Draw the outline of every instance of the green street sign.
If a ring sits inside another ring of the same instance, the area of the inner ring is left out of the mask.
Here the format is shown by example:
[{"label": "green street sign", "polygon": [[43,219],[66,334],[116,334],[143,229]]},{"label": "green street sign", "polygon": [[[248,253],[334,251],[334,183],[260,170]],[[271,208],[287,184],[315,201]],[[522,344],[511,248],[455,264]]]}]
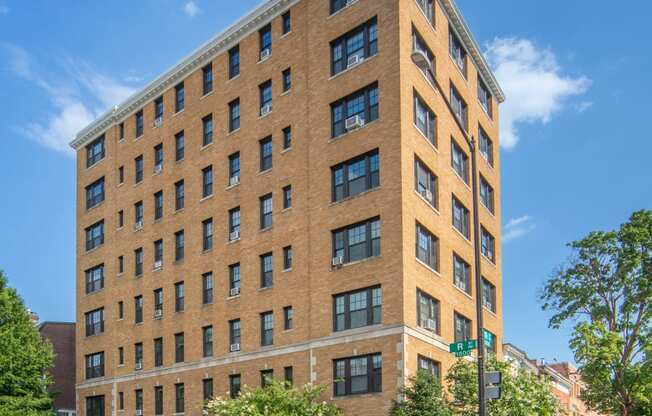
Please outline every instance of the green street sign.
[{"label": "green street sign", "polygon": [[466,352],[468,356],[471,350],[477,349],[477,340],[467,340],[465,341],[453,343],[449,345],[449,351],[452,353],[459,353]]},{"label": "green street sign", "polygon": [[468,356],[472,355],[471,354],[471,350],[465,350],[467,351],[462,351],[456,352],[454,353],[455,357],[460,358]]},{"label": "green street sign", "polygon": [[494,335],[490,332],[485,329],[483,329],[484,341],[485,346],[490,347],[493,345],[494,339]]}]

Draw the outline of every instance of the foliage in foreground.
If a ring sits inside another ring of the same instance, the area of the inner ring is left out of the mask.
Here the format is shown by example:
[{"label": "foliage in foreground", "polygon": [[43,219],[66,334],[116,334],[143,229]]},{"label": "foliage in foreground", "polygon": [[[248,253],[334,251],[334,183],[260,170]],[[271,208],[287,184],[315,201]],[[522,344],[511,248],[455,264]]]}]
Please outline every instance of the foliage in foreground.
[{"label": "foliage in foreground", "polygon": [[309,385],[301,387],[295,387],[282,383],[271,381],[265,388],[249,389],[245,387],[241,393],[234,399],[217,398],[207,403],[207,410],[210,415],[219,416],[341,416],[342,412],[335,405],[318,400],[325,387]]},{"label": "foliage in foreground", "polygon": [[404,400],[394,402],[390,414],[392,416],[451,416],[453,415],[444,397],[442,389],[438,380],[432,373],[425,371],[419,371],[415,377],[410,380],[410,384],[402,390]]}]

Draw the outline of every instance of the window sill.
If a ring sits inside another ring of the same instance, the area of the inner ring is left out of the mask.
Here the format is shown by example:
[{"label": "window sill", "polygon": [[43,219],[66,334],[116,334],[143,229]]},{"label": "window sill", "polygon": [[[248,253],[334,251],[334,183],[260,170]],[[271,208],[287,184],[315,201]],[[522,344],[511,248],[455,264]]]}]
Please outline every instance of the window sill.
[{"label": "window sill", "polygon": [[201,255],[206,255],[212,252],[213,250],[213,248],[209,248],[209,249],[202,250]]},{"label": "window sill", "polygon": [[134,183],[133,188],[136,188],[143,184],[144,180],[140,180],[139,182]]},{"label": "window sill", "polygon": [[327,20],[343,12],[348,9],[354,5],[358,3],[358,0],[355,0],[345,6],[337,11],[329,15],[329,16],[327,19]]},{"label": "window sill", "polygon": [[226,301],[231,300],[237,299],[241,297],[241,294],[237,294],[239,295],[231,296],[230,296],[226,298],[228,300]]},{"label": "window sill", "polygon": [[152,270],[152,272],[158,272],[162,270],[163,268],[163,266],[159,266],[161,267],[154,267]]},{"label": "window sill", "polygon": [[470,239],[458,230],[455,226],[451,225],[452,229],[466,242],[471,245],[473,245],[473,244]]},{"label": "window sill", "polygon": [[258,172],[257,176],[262,176],[267,174],[271,172],[273,168],[274,167],[271,167],[267,169],[262,171]]},{"label": "window sill", "polygon": [[121,144],[125,142],[125,137],[120,138],[118,139],[118,143]]},{"label": "window sill", "polygon": [[119,183],[118,183],[116,187],[119,188],[123,186],[124,185],[124,181]]},{"label": "window sill", "polygon": [[104,205],[105,201],[106,200],[103,200],[95,205],[86,209],[86,213],[89,213],[97,209],[103,205]]},{"label": "window sill", "polygon": [[104,292],[105,288],[103,288],[98,290],[86,293],[85,292],[83,297],[86,298],[91,296],[94,295]]},{"label": "window sill", "polygon": [[292,34],[294,32],[291,30],[283,34],[278,38],[281,39],[282,39]]},{"label": "window sill", "polygon": [[336,74],[332,75],[328,78],[329,81],[339,77],[357,68],[374,59],[378,54],[376,53],[377,54],[367,57],[366,57],[358,64],[347,68],[341,71]]},{"label": "window sill", "polygon": [[211,141],[211,142],[205,145],[204,145],[200,148],[200,152],[206,151],[206,150],[210,148],[214,145],[214,141]]},{"label": "window sill", "polygon": [[284,154],[292,150],[292,146],[289,147],[281,150],[283,151],[279,152],[282,154]]},{"label": "window sill", "polygon": [[418,258],[415,257],[417,263],[421,265],[436,275],[441,278],[442,276],[440,272],[433,268],[429,265],[424,262]]},{"label": "window sill", "polygon": [[473,300],[473,296],[459,287],[453,282],[453,287],[462,294],[466,296],[468,298],[472,300]]},{"label": "window sill", "polygon": [[435,16],[433,15],[432,21],[430,20],[422,8],[418,5],[417,6],[417,7],[423,16],[427,23],[427,26],[431,28],[432,31],[436,34],[437,32],[435,24]]},{"label": "window sill", "polygon": [[284,208],[279,212],[283,213],[286,213],[292,210],[292,206],[289,207],[285,208]]},{"label": "window sill", "polygon": [[176,117],[181,114],[183,114],[185,110],[185,105],[184,108],[180,110],[175,112],[172,116],[172,118]]},{"label": "window sill", "polygon": [[230,245],[235,244],[240,242],[241,238],[236,238],[238,239],[229,240],[231,239],[227,240],[227,245]]},{"label": "window sill", "polygon": [[212,90],[205,94],[203,94],[200,98],[200,100],[202,100],[210,96],[214,93],[215,90],[213,88]]},{"label": "window sill", "polygon": [[364,398],[377,397],[379,398],[384,396],[382,392],[374,392],[376,393],[371,393],[353,394],[342,396],[333,396],[329,399],[332,401],[353,400],[356,399]]},{"label": "window sill", "polygon": [[175,215],[181,213],[183,213],[185,208],[181,208],[176,210],[175,210],[173,214]]},{"label": "window sill", "polygon": [[291,93],[292,92],[292,88],[290,88],[287,90],[282,92],[279,96],[282,97],[287,95]]},{"label": "window sill", "polygon": [[292,271],[292,267],[285,269],[282,270],[283,273],[287,273]]},{"label": "window sill", "polygon": [[240,77],[240,73],[238,73],[238,74],[230,78],[225,82],[228,83],[232,81],[236,80]]},{"label": "window sill", "polygon": [[[272,52],[270,50],[270,53],[267,57],[263,59],[259,59],[257,63],[257,64],[261,64],[269,60],[272,56]],[[260,51],[259,54],[260,56]]]},{"label": "window sill", "polygon": [[259,288],[256,290],[259,292],[264,292],[271,291],[273,289],[273,285],[271,286],[270,286]]},{"label": "window sill", "polygon": [[228,133],[227,133],[226,137],[228,137],[232,135],[234,135],[240,131],[240,127],[236,129],[231,131]]},{"label": "window sill", "polygon": [[117,272],[116,277],[120,277],[124,276],[124,272],[119,272],[121,273],[118,273]]},{"label": "window sill", "polygon": [[85,251],[85,254],[89,254],[100,249],[104,246],[104,243],[101,244],[97,246],[92,248]]},{"label": "window sill", "polygon": [[116,232],[121,231],[124,229],[124,225],[123,225],[121,226],[120,226],[116,228]]},{"label": "window sill", "polygon": [[480,203],[485,209],[489,214],[491,217],[495,218],[495,210],[493,211],[482,202],[482,200],[481,199]]},{"label": "window sill", "polygon": [[436,207],[432,205],[432,203],[425,198],[425,197],[415,190],[414,191],[414,192],[421,200],[425,202],[428,207],[436,214],[439,216],[440,216],[440,212],[439,211]]},{"label": "window sill", "polygon": [[364,263],[369,262],[380,259],[382,257],[380,256],[371,256],[373,257],[369,257],[359,260],[343,264],[341,267],[335,267],[331,266],[331,271],[335,271]]},{"label": "window sill", "polygon": [[496,267],[496,263],[484,254],[481,254],[481,257],[488,261],[493,267]]},{"label": "window sill", "polygon": [[85,170],[90,170],[101,163],[102,162],[106,159],[106,156],[103,157],[103,158],[97,161],[91,165],[86,167]]},{"label": "window sill", "polygon": [[[436,145],[432,143],[428,137],[419,129],[417,125],[413,123],[413,125],[417,131],[426,141],[431,148],[438,154],[439,154],[439,151]],[[436,142],[436,137],[435,139],[435,144]]]},{"label": "window sill", "polygon": [[347,131],[339,135],[340,136],[333,137],[329,139],[329,143],[333,143],[338,141],[348,136],[365,129],[369,126],[370,126],[378,122],[378,117],[377,119],[370,122],[366,123],[361,127],[357,128],[353,130]]},{"label": "window sill", "polygon": [[[468,77],[464,73],[457,63],[453,58],[449,52],[448,54],[449,58],[453,64],[454,67],[462,77],[462,78],[468,88]],[[467,65],[466,64],[467,70],[467,74],[468,72],[468,61],[466,61]],[[464,59],[468,59],[468,57]]]},{"label": "window sill", "polygon": [[370,193],[381,189],[381,185],[378,186],[364,191],[355,195],[346,197],[337,201],[331,202],[329,205],[329,207],[338,205],[357,198],[362,197]]},{"label": "window sill", "polygon": [[470,186],[458,172],[451,166],[451,169],[462,183],[465,185],[468,190],[472,191],[472,189]]},{"label": "window sill", "polygon": [[434,339],[447,344],[444,339],[441,335],[437,333],[417,325],[415,329],[420,333]]},{"label": "window sill", "polygon": [[483,305],[483,310],[487,312],[491,315],[497,318],[498,316],[496,312]]},{"label": "window sill", "polygon": [[200,199],[200,203],[202,203],[213,198],[214,194],[212,194],[207,196],[206,196]]},{"label": "window sill", "polygon": [[133,140],[134,142],[138,141],[142,138],[144,137],[144,133],[142,134],[141,135],[134,138]]},{"label": "window sill", "polygon": [[273,112],[273,110],[270,110],[269,112],[263,115],[259,115],[258,120],[261,120],[270,116]]},{"label": "window sill", "polygon": [[225,190],[229,190],[237,187],[240,185],[240,182],[237,182],[237,183],[230,185],[228,185],[225,189]]}]

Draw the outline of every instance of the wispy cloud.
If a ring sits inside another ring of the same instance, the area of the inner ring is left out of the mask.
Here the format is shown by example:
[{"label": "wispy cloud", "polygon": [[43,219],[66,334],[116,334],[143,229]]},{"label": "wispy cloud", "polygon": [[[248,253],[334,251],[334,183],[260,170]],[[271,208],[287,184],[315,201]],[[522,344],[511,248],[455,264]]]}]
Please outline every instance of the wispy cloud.
[{"label": "wispy cloud", "polygon": [[564,75],[554,53],[549,49],[538,49],[530,40],[515,38],[496,38],[487,45],[486,55],[507,97],[506,101],[501,107],[501,145],[508,149],[513,148],[520,141],[518,123],[549,123],[554,114],[562,110],[568,97],[583,95],[591,85],[591,81],[585,76],[575,77]]},{"label": "wispy cloud", "polygon": [[[1,44],[0,55],[7,55],[4,60],[14,75],[31,83],[46,95],[51,105],[50,113],[42,116],[41,120],[34,121],[22,126],[16,126],[16,129],[26,137],[48,148],[70,155],[74,154],[68,145],[78,132],[112,106],[118,104],[135,92],[134,88],[97,71],[89,64],[82,60],[69,58],[50,66],[50,70],[34,70],[35,62],[26,50],[11,44]],[[62,71],[57,76],[56,71]]]},{"label": "wispy cloud", "polygon": [[7,6],[3,5],[0,5],[0,15],[8,14],[10,10]]},{"label": "wispy cloud", "polygon": [[529,215],[525,215],[520,217],[511,219],[504,225],[503,230],[503,242],[508,242],[519,238],[524,236],[532,231],[537,227],[533,220]]},{"label": "wispy cloud", "polygon": [[186,2],[184,6],[183,5],[183,10],[188,16],[192,18],[196,16],[201,13],[201,10],[195,2],[191,0],[191,1]]}]

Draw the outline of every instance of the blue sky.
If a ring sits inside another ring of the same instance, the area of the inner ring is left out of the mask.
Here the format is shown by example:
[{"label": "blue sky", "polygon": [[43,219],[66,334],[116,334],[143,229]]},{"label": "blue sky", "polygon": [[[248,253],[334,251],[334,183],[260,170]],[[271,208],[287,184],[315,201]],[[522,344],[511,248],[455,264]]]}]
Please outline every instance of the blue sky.
[{"label": "blue sky", "polygon": [[[652,178],[648,161],[652,152],[652,142],[647,122],[652,115],[649,69],[652,65],[647,16],[652,15],[652,4],[638,1],[636,7],[617,8],[605,0],[562,2],[492,1],[458,0],[460,8],[495,70],[509,99],[500,112],[503,124],[502,177],[504,244],[505,339],[527,350],[532,356],[569,361],[568,330],[555,331],[547,329],[547,315],[541,311],[536,297],[544,279],[570,255],[564,244],[593,230],[618,227],[634,210],[652,207]],[[88,121],[165,70],[257,4],[258,0],[221,1],[215,0],[155,0],[96,2],[82,1],[0,0],[0,190],[0,264],[30,306],[46,320],[74,320],[75,228],[75,165],[66,143]]]}]

